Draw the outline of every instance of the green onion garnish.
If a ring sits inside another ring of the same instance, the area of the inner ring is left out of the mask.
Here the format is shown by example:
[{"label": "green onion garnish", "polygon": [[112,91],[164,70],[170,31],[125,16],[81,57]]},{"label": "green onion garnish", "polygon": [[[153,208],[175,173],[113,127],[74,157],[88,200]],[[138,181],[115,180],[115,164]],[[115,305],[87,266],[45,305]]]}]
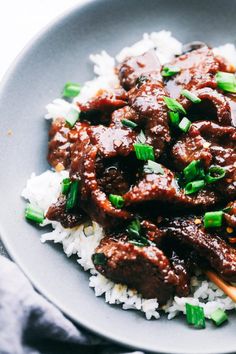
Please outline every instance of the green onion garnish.
[{"label": "green onion garnish", "polygon": [[78,181],[72,181],[71,184],[67,197],[66,205],[66,209],[67,211],[73,209],[75,206],[77,202],[78,196]]},{"label": "green onion garnish", "polygon": [[42,209],[37,206],[31,204],[27,204],[25,211],[25,218],[26,218],[35,222],[39,224],[41,224],[44,220],[44,213]]},{"label": "green onion garnish", "polygon": [[227,92],[236,93],[236,79],[235,75],[231,73],[221,72],[219,71],[215,76],[218,88],[219,88]]},{"label": "green onion garnish", "polygon": [[202,189],[205,185],[205,181],[203,180],[197,180],[199,181],[194,181],[190,182],[185,186],[184,191],[185,189],[185,194],[188,195],[195,193]]},{"label": "green onion garnish", "polygon": [[66,119],[66,123],[72,128],[75,124],[79,118],[79,113],[76,109],[72,108],[71,108],[69,112],[67,114]]},{"label": "green onion garnish", "polygon": [[206,182],[209,184],[213,183],[223,178],[225,178],[224,177],[226,173],[225,169],[219,166],[211,166],[208,171],[208,172],[206,176]]},{"label": "green onion garnish", "polygon": [[151,160],[148,160],[147,164],[145,165],[144,166],[144,172],[148,174],[153,173],[158,174],[162,174],[163,176],[164,172],[164,171],[161,165],[158,163]]},{"label": "green onion garnish", "polygon": [[138,219],[134,219],[128,226],[127,231],[129,235],[129,243],[131,243],[139,247],[142,247],[151,245],[151,243],[146,237],[141,234],[141,227],[140,223]]},{"label": "green onion garnish", "polygon": [[176,126],[178,126],[180,122],[179,112],[178,114],[178,112],[174,112],[170,111],[169,113],[169,117],[172,124]]},{"label": "green onion garnish", "polygon": [[64,98],[65,97],[69,98],[76,97],[80,92],[80,88],[81,88],[80,84],[75,83],[67,82],[64,87],[63,90],[62,94]]},{"label": "green onion garnish", "polygon": [[137,127],[138,125],[134,122],[130,120],[126,119],[122,119],[121,121],[123,125],[127,127],[132,128],[132,129]]},{"label": "green onion garnish", "polygon": [[134,145],[133,144],[137,159],[142,160],[155,160],[154,151],[153,147],[149,145],[145,144],[136,143]]},{"label": "green onion garnish", "polygon": [[124,199],[123,197],[118,195],[110,194],[109,197],[109,199],[113,206],[119,209],[123,207],[124,205]]},{"label": "green onion garnish", "polygon": [[187,90],[183,90],[182,89],[181,94],[184,96],[192,102],[195,103],[200,103],[201,101],[201,99],[194,94]]},{"label": "green onion garnish", "polygon": [[220,227],[222,226],[223,218],[223,211],[214,211],[210,212],[206,212],[204,216],[204,227],[207,228],[216,227]]},{"label": "green onion garnish", "polygon": [[198,177],[200,176],[202,177],[204,173],[203,169],[201,167],[201,161],[199,160],[193,160],[188,166],[184,168],[183,173],[186,181],[188,182],[192,181]]},{"label": "green onion garnish", "polygon": [[202,307],[198,306],[196,306],[186,303],[185,308],[186,306],[186,317],[188,324],[194,325],[195,328],[205,328],[205,320],[204,311]]},{"label": "green onion garnish", "polygon": [[219,326],[224,322],[228,320],[228,317],[226,313],[222,309],[218,309],[212,313],[211,318],[216,326]]},{"label": "green onion garnish", "polygon": [[127,228],[127,232],[132,236],[139,237],[140,235],[141,228],[140,221],[137,219],[136,219],[132,221]]},{"label": "green onion garnish", "polygon": [[143,131],[141,130],[137,137],[137,139],[136,139],[138,143],[145,144],[146,140],[146,137]]},{"label": "green onion garnish", "polygon": [[169,97],[164,96],[163,98],[167,106],[170,110],[174,112],[178,112],[184,114],[186,114],[186,111],[182,105],[174,99]]},{"label": "green onion garnish", "polygon": [[61,183],[61,190],[62,194],[67,195],[69,191],[71,183],[71,180],[69,178],[65,178]]},{"label": "green onion garnish", "polygon": [[173,66],[164,66],[161,73],[163,77],[169,77],[174,75],[180,72],[181,69],[179,67]]},{"label": "green onion garnish", "polygon": [[96,253],[92,255],[92,260],[95,266],[96,265],[105,265],[107,261],[107,258],[104,253]]},{"label": "green onion garnish", "polygon": [[188,118],[184,117],[179,124],[180,125],[178,125],[181,130],[186,133],[186,131],[187,133],[191,125],[191,122]]}]

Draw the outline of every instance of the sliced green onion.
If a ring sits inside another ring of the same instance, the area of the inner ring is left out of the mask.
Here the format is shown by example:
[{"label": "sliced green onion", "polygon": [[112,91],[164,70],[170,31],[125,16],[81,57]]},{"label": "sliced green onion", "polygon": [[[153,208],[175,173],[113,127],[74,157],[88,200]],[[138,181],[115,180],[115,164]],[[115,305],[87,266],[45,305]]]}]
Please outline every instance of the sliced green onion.
[{"label": "sliced green onion", "polygon": [[194,325],[195,328],[205,328],[205,321],[204,310],[202,307],[198,306],[196,306],[186,303],[185,308],[186,306],[186,317],[188,324]]},{"label": "sliced green onion", "polygon": [[164,96],[163,98],[167,106],[170,110],[174,112],[178,112],[184,114],[186,114],[186,111],[182,105],[174,99],[169,97]]},{"label": "sliced green onion", "polygon": [[92,260],[95,266],[96,265],[105,265],[107,262],[107,258],[104,253],[96,253],[92,255]]},{"label": "sliced green onion", "polygon": [[199,97],[187,90],[183,90],[182,89],[181,94],[184,96],[192,102],[195,103],[200,103],[201,101],[201,99]]},{"label": "sliced green onion", "polygon": [[223,211],[214,211],[210,212],[206,212],[204,216],[204,227],[207,228],[216,227],[220,227],[222,226],[223,218]]},{"label": "sliced green onion", "polygon": [[191,125],[191,121],[188,118],[184,117],[181,121],[178,126],[179,126],[179,127],[183,132],[187,133]]},{"label": "sliced green onion", "polygon": [[79,111],[73,108],[71,108],[69,112],[67,114],[66,119],[66,123],[72,128],[78,120],[79,118]]},{"label": "sliced green onion", "polygon": [[66,205],[66,209],[67,211],[73,209],[76,205],[78,198],[78,181],[73,181],[71,184],[67,197]]},{"label": "sliced green onion", "polygon": [[81,87],[80,84],[77,83],[67,82],[64,87],[62,93],[63,97],[72,98],[72,97],[76,97],[80,92]]},{"label": "sliced green onion", "polygon": [[218,88],[219,88],[227,92],[236,93],[236,79],[235,75],[231,73],[221,72],[219,71],[215,76]]},{"label": "sliced green onion", "polygon": [[179,67],[173,66],[164,66],[161,73],[163,77],[169,77],[174,75],[180,72],[181,69]]},{"label": "sliced green onion", "polygon": [[219,326],[224,322],[228,320],[228,317],[226,313],[222,309],[218,309],[212,313],[211,318],[216,326]]},{"label": "sliced green onion", "polygon": [[147,173],[163,174],[162,175],[164,174],[164,171],[161,165],[158,163],[151,160],[148,160],[147,164],[145,165],[144,166],[144,172]]},{"label": "sliced green onion", "polygon": [[199,160],[193,160],[188,166],[184,168],[183,173],[186,181],[188,182],[192,181],[198,177],[199,177],[200,174],[201,178],[203,173],[204,175],[204,171],[201,167],[201,161]]},{"label": "sliced green onion", "polygon": [[44,213],[42,209],[37,206],[31,204],[27,204],[25,211],[25,218],[33,221],[39,224],[41,224],[44,220]]},{"label": "sliced green onion", "polygon": [[122,119],[121,121],[123,125],[127,127],[132,128],[132,129],[137,127],[138,125],[134,122],[130,120],[126,119]]},{"label": "sliced green onion", "polygon": [[205,185],[205,181],[203,180],[197,180],[199,181],[194,181],[190,182],[186,185],[184,189],[185,189],[185,194],[188,195],[195,193],[202,189]]},{"label": "sliced green onion", "polygon": [[233,207],[231,206],[227,206],[229,207],[225,207],[222,211],[225,213],[227,213],[232,210]]},{"label": "sliced green onion", "polygon": [[118,195],[110,194],[109,197],[109,199],[113,206],[119,209],[123,207],[124,205],[124,199],[123,197]]},{"label": "sliced green onion", "polygon": [[137,159],[142,160],[155,160],[154,151],[153,147],[149,145],[145,144],[136,143],[134,145],[133,144]]},{"label": "sliced green onion", "polygon": [[180,122],[179,112],[178,114],[178,112],[174,112],[170,111],[169,113],[169,117],[172,124],[176,126],[178,126]]},{"label": "sliced green onion", "polygon": [[138,136],[137,137],[137,142],[143,144],[146,142],[146,137],[143,131],[141,130]]},{"label": "sliced green onion", "polygon": [[149,246],[150,244],[148,239],[144,237],[139,237],[139,239],[137,240],[129,240],[128,242],[136,246],[140,247]]},{"label": "sliced green onion", "polygon": [[61,190],[62,194],[67,195],[69,191],[71,184],[71,180],[69,178],[65,178],[61,183]]},{"label": "sliced green onion", "polygon": [[129,224],[127,228],[127,232],[132,236],[139,237],[140,235],[141,228],[140,221],[137,219],[134,220]]},{"label": "sliced green onion", "polygon": [[208,172],[206,176],[206,182],[209,184],[213,183],[223,178],[225,178],[224,177],[226,173],[225,169],[219,166],[211,166],[208,171]]}]

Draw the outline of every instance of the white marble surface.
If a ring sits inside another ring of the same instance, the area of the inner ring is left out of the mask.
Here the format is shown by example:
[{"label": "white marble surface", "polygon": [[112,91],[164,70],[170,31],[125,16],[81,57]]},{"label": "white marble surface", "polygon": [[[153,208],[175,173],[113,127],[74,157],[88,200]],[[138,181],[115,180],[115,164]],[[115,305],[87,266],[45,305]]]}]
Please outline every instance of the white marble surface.
[{"label": "white marble surface", "polygon": [[82,0],[0,0],[0,42],[1,46],[0,65],[0,81],[4,74],[17,55],[30,39],[46,25],[56,17],[77,4],[85,1]]},{"label": "white marble surface", "polygon": [[[86,2],[86,0],[0,0],[0,42],[1,46],[0,63],[0,81],[11,64],[18,54],[32,37],[55,18],[79,3]],[[0,239],[0,254],[7,255],[2,244]]]}]

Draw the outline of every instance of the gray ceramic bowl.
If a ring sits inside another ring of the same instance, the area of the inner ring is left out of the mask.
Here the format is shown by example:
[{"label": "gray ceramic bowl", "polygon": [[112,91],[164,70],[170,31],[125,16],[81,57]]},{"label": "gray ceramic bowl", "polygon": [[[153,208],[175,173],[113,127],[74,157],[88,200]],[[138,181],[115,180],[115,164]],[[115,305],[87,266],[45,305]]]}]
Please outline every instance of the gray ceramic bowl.
[{"label": "gray ceramic bowl", "polygon": [[[162,353],[215,353],[236,353],[235,335],[236,331],[236,318],[231,314],[229,323],[221,328],[216,328],[209,323],[206,330],[195,330],[188,327],[182,318],[168,322],[164,317],[158,321],[147,321],[138,313],[122,310],[118,307],[108,306],[102,298],[96,298],[93,291],[88,286],[88,275],[72,260],[67,259],[60,248],[50,244],[42,245],[39,240],[40,231],[24,221],[23,212],[25,203],[20,197],[21,190],[32,171],[39,173],[48,168],[46,160],[48,124],[42,119],[45,112],[44,106],[54,98],[58,97],[65,82],[71,80],[82,82],[92,77],[91,66],[88,61],[88,55],[105,49],[113,55],[123,47],[139,39],[142,33],[167,29],[171,30],[175,36],[184,42],[195,40],[205,41],[215,45],[235,40],[236,24],[235,18],[236,8],[236,1],[148,0],[96,0],[76,8],[58,20],[41,33],[21,54],[11,68],[1,86],[0,97],[0,161],[1,165],[0,186],[0,202],[1,235],[5,245],[11,256],[21,267],[37,288],[41,292],[60,308],[64,313],[78,323],[101,335],[120,343],[146,350]],[[10,128],[13,132],[12,137],[6,134]]]}]

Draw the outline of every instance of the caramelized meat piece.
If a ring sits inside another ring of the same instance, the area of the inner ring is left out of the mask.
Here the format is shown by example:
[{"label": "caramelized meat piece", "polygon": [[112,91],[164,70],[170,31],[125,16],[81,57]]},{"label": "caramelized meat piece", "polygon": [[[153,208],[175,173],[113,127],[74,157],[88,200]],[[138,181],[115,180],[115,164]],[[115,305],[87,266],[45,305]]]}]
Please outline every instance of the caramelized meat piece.
[{"label": "caramelized meat piece", "polygon": [[[165,90],[160,72],[161,70],[161,66],[156,56],[154,51],[150,51],[138,57],[131,58],[126,61],[120,66],[119,75],[122,85],[129,89],[133,87],[129,92],[129,104],[139,117],[138,124],[143,127],[147,139],[147,143],[152,145],[154,147],[156,159],[160,156],[166,145],[170,140],[168,121],[167,109],[163,99],[167,94]],[[138,76],[139,78],[139,83],[135,86]]]},{"label": "caramelized meat piece", "polygon": [[210,88],[201,88],[203,89],[193,90],[191,92],[203,101],[197,104],[192,103],[189,99],[184,98],[180,100],[182,104],[187,111],[188,116],[193,120],[198,120],[206,117],[210,120],[214,120],[218,121],[221,125],[233,125],[233,118],[231,115],[231,110],[229,100],[222,94]]},{"label": "caramelized meat piece", "polygon": [[60,163],[65,169],[69,167],[71,162],[71,151],[75,143],[78,144],[78,142],[85,139],[86,135],[86,131],[88,127],[88,123],[82,122],[77,122],[75,126],[71,129],[66,123],[64,119],[58,118],[52,122],[50,131],[49,132],[49,137],[50,139],[48,147],[48,160],[52,167],[56,167]]},{"label": "caramelized meat piece", "polygon": [[63,196],[61,196],[56,203],[52,204],[48,210],[46,216],[49,220],[57,221],[61,223],[63,227],[68,228],[72,228],[84,222],[86,218],[86,215],[83,210],[78,207],[76,207],[71,211],[70,212],[66,211],[66,198]]},{"label": "caramelized meat piece", "polygon": [[221,180],[215,183],[214,184],[214,188],[220,192],[221,192],[224,197],[228,196],[232,201],[236,196],[236,152],[235,148],[236,144],[236,129],[233,127],[223,127],[208,121],[202,121],[193,123],[188,133],[184,135],[182,139],[176,142],[172,149],[172,154],[174,161],[175,168],[180,171],[189,164],[192,160],[201,160],[203,163],[206,169],[208,169],[210,165],[215,165],[223,167],[226,172],[226,176]]},{"label": "caramelized meat piece", "polygon": [[230,203],[227,205],[226,211],[227,209],[229,210],[224,213],[224,218],[228,226],[229,226],[236,229],[236,201],[234,201]]},{"label": "caramelized meat piece", "polygon": [[[119,234],[119,238],[111,237],[105,237],[97,248],[93,259],[96,269],[102,274],[112,281],[128,285],[130,288],[134,288],[143,295],[144,298],[157,298],[160,305],[165,304],[172,296],[177,289],[181,289],[180,294],[182,290],[187,293],[186,289],[187,285],[186,280],[182,275],[180,268],[175,274],[176,264],[174,268],[171,263],[161,250],[154,246],[142,247],[138,247],[128,242],[126,236]],[[103,264],[96,264],[96,254],[101,253],[104,255],[105,263]]]},{"label": "caramelized meat piece", "polygon": [[119,72],[119,77],[121,85],[127,90],[129,90],[137,84],[137,80],[142,76],[145,80],[145,76],[150,76],[150,75],[154,76],[159,80],[161,80],[160,69],[161,71],[161,65],[154,51],[155,50],[150,50],[145,53],[139,56],[129,58],[124,61],[118,68]]},{"label": "caramelized meat piece", "polygon": [[177,218],[175,219],[169,220],[167,226],[163,229],[167,232],[168,237],[176,239],[181,243],[183,247],[186,245],[192,248],[197,254],[200,257],[207,261],[212,268],[225,280],[235,282],[236,280],[236,250],[227,244],[221,237],[216,234],[211,234],[202,227],[202,225],[196,225],[193,218]]},{"label": "caramelized meat piece", "polygon": [[155,204],[148,208],[150,213],[153,213],[155,209],[157,214],[161,215],[166,210],[161,207],[163,206],[167,207],[167,211],[178,212],[184,208],[199,209],[200,207],[204,209],[217,203],[219,200],[218,194],[213,191],[206,190],[202,190],[195,194],[190,196],[185,195],[183,190],[179,188],[177,181],[174,175],[170,170],[163,168],[165,174],[156,174],[152,173],[143,175],[139,182],[128,191],[123,197],[127,206],[134,206],[140,203],[155,201]]},{"label": "caramelized meat piece", "polygon": [[84,104],[77,102],[77,104],[80,109],[82,113],[81,115],[82,119],[88,120],[93,124],[99,124],[99,123],[107,125],[110,121],[110,116],[112,112],[126,105],[127,96],[125,91],[120,90],[114,93],[104,91]]},{"label": "caramelized meat piece", "polygon": [[169,65],[178,67],[182,70],[178,74],[172,77],[167,81],[166,86],[168,92],[171,97],[175,98],[179,98],[182,89],[186,89],[191,91],[195,89],[206,87],[210,87],[216,90],[215,74],[222,68],[220,62],[214,55],[211,49],[204,45],[203,47],[181,55],[174,59]]}]

